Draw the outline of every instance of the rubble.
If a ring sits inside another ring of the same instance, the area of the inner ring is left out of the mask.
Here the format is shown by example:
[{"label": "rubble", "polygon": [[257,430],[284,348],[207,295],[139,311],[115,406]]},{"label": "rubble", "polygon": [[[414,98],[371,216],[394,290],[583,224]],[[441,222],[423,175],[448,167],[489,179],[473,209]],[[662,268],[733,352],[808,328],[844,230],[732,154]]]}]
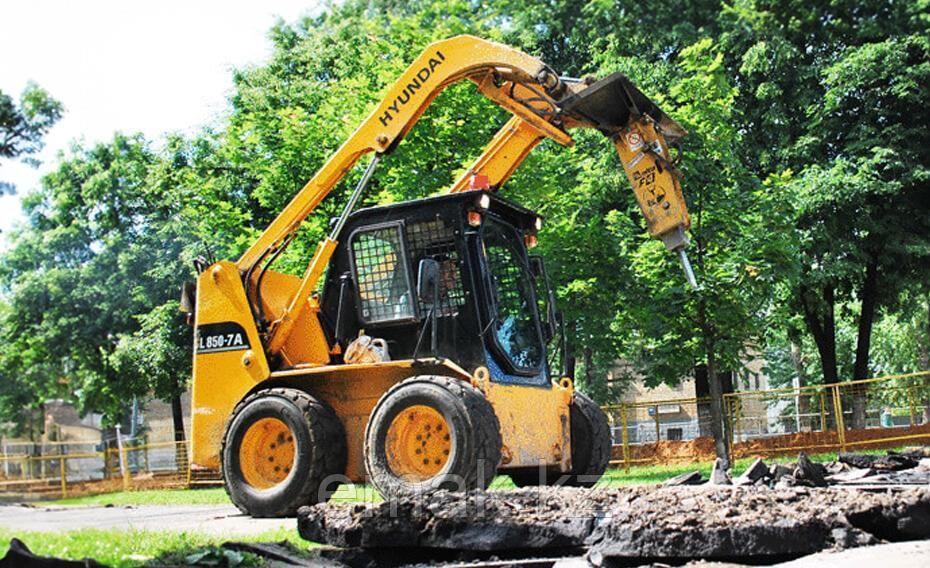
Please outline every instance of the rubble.
[{"label": "rubble", "polygon": [[659,559],[674,561],[698,558],[710,559],[775,560],[789,559],[826,549],[859,546],[886,540],[904,540],[930,537],[930,488],[899,489],[881,493],[845,489],[796,487],[788,489],[705,485],[668,487],[638,487],[611,489],[540,488],[461,494],[439,492],[426,502],[394,501],[368,505],[318,505],[301,509],[297,523],[302,538],[342,548],[389,551],[395,559],[415,552],[419,562],[424,550],[447,551],[470,551],[474,554],[578,555],[585,553],[595,564],[611,559]]},{"label": "rubble", "polygon": [[874,476],[875,472],[870,468],[866,468],[864,469],[850,469],[843,472],[830,475],[825,478],[828,482],[841,484],[844,483],[854,483],[870,477]]},{"label": "rubble", "polygon": [[793,472],[793,468],[780,464],[773,464],[769,469],[769,477],[773,482],[777,482],[786,476],[791,476]]},{"label": "rubble", "polygon": [[[737,485],[764,485],[774,488],[788,488],[797,486],[822,487],[830,485],[853,486],[918,485],[930,485],[930,458],[918,458],[924,451],[918,448],[897,453],[890,451],[886,455],[842,453],[835,462],[824,464],[814,462],[802,451],[794,464],[773,464],[767,468],[761,459],[755,460],[743,474],[733,482]],[[750,477],[755,478],[753,482],[748,481]]]},{"label": "rubble", "polygon": [[915,446],[911,447],[907,447],[900,451],[895,451],[891,450],[887,452],[890,455],[905,455],[919,460],[925,458],[930,458],[930,446]]},{"label": "rubble", "polygon": [[[537,565],[572,564],[635,565],[661,563],[679,565],[694,559],[760,564],[782,562],[820,551],[865,546],[883,542],[930,538],[930,486],[912,487],[904,479],[930,479],[930,468],[914,460],[915,467],[898,471],[851,467],[856,459],[824,465],[815,463],[802,453],[795,464],[769,466],[758,458],[730,485],[731,477],[718,460],[706,483],[698,471],[682,474],[658,486],[587,489],[554,487],[462,494],[439,492],[418,500],[391,501],[374,504],[330,504],[301,508],[297,525],[303,538],[339,548],[321,548],[320,558],[344,566],[396,566],[442,562],[503,563],[540,559]],[[870,456],[869,463],[892,463],[898,458],[882,461],[883,456]]]},{"label": "rubble", "polygon": [[754,488],[707,488],[692,491],[686,496],[666,492],[643,495],[611,509],[611,521],[600,524],[589,538],[590,556],[596,563],[609,559],[655,558],[668,561],[698,558],[723,560],[731,558],[756,559],[767,557],[786,558],[800,556],[834,546],[833,528],[844,528],[855,531],[854,527],[844,527],[832,505],[813,498],[802,489],[777,491],[758,490]]},{"label": "rubble", "polygon": [[769,475],[769,469],[762,460],[761,458],[757,458],[734,482],[735,485],[751,485],[763,480],[767,476]]},{"label": "rubble", "polygon": [[356,504],[344,507],[321,505],[300,509],[298,527],[302,538],[341,547],[399,547],[461,548],[486,551],[518,547],[531,549],[580,547],[591,530],[595,517],[603,513],[607,505],[598,499],[600,492],[567,489],[563,492],[554,490],[533,489],[502,492],[476,492],[465,495],[441,491],[422,499],[397,500],[373,505]]}]

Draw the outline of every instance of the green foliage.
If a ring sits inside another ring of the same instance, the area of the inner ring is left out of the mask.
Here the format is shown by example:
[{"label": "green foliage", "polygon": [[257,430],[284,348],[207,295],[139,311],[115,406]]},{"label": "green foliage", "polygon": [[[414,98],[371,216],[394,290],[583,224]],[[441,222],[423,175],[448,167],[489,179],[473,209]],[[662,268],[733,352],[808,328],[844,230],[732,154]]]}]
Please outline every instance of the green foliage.
[{"label": "green foliage", "polygon": [[[50,398],[66,398],[78,404],[81,409],[103,411],[111,421],[119,418],[124,402],[135,395],[147,395],[151,386],[159,385],[158,394],[166,395],[163,376],[149,376],[145,364],[166,354],[147,354],[135,375],[128,370],[129,351],[125,349],[118,359],[121,369],[114,367],[113,355],[122,336],[147,325],[149,329],[167,321],[163,312],[147,313],[176,295],[178,280],[186,274],[179,261],[187,227],[177,219],[178,197],[159,177],[159,159],[141,138],[116,135],[112,142],[87,149],[76,147],[43,182],[42,189],[24,197],[23,204],[29,225],[13,233],[0,272],[4,301],[2,329],[6,335],[1,362],[6,392],[18,393],[34,405]],[[190,344],[189,334],[169,327],[150,337],[150,344],[167,337]],[[164,371],[178,370],[183,381],[189,367],[181,358]],[[3,407],[8,418],[15,419],[16,407]]]},{"label": "green foliage", "polygon": [[[748,348],[761,340],[761,332],[769,323],[766,310],[791,246],[786,234],[783,197],[776,189],[780,180],[774,179],[761,183],[737,157],[741,136],[733,118],[733,103],[737,91],[727,79],[718,48],[707,38],[683,50],[676,65],[647,77],[633,79],[666,93],[664,107],[690,132],[683,145],[685,157],[682,168],[692,216],[692,257],[701,289],[697,294],[688,290],[675,259],[656,241],[647,237],[639,213],[629,201],[624,212],[614,211],[604,216],[607,230],[622,244],[623,258],[606,261],[602,269],[616,272],[616,266],[629,267],[622,288],[599,287],[601,294],[612,296],[615,307],[610,314],[610,331],[621,341],[611,357],[623,356],[650,384],[678,382],[707,358],[700,312],[701,301],[706,305],[706,318],[713,322],[714,350],[721,370],[738,370],[746,359]],[[626,180],[619,180],[614,195],[627,197]],[[608,166],[617,172],[619,164],[613,163]],[[606,68],[618,66],[607,61]]]},{"label": "green foliage", "polygon": [[[858,378],[880,371],[869,358],[872,321],[898,309],[896,301],[904,290],[922,286],[928,267],[930,201],[926,197],[927,163],[926,105],[928,84],[928,2],[903,3],[876,1],[799,4],[776,0],[738,0],[726,6],[720,16],[721,42],[728,70],[741,87],[737,103],[744,132],[743,159],[757,172],[782,176],[794,227],[793,264],[786,272],[775,299],[782,325],[769,332],[770,349],[787,355],[789,343],[805,348],[801,360],[818,362],[808,373],[816,382]],[[866,277],[870,270],[878,275],[872,282]],[[802,329],[810,341],[798,336]]]},{"label": "green foliage", "polygon": [[[234,551],[220,547],[229,538],[174,531],[128,530],[107,530],[89,529],[60,532],[25,532],[2,528],[0,532],[0,554],[5,554],[11,540],[18,537],[35,554],[73,560],[90,558],[110,567],[164,566],[194,565],[199,556],[202,566],[261,566],[261,558],[249,553],[226,554]],[[306,550],[316,545],[302,540],[295,529],[278,529],[250,535],[238,536],[237,540],[245,542],[287,542],[298,550]],[[218,562],[210,564],[214,557]]]},{"label": "green foliage", "polygon": [[186,378],[191,374],[192,344],[190,340],[190,329],[179,315],[180,309],[178,301],[170,300],[154,308],[149,312],[139,316],[139,329],[132,333],[121,336],[110,358],[114,368],[122,380],[127,381],[165,397],[180,396],[186,388]]},{"label": "green foliage", "polygon": [[[0,159],[13,159],[27,157],[26,162],[32,165],[39,165],[36,160],[28,157],[42,149],[44,137],[48,131],[61,117],[63,110],[61,103],[52,98],[45,90],[33,83],[29,83],[21,96],[18,106],[11,97],[0,90]],[[8,182],[0,182],[0,193],[15,193],[15,187]]]}]

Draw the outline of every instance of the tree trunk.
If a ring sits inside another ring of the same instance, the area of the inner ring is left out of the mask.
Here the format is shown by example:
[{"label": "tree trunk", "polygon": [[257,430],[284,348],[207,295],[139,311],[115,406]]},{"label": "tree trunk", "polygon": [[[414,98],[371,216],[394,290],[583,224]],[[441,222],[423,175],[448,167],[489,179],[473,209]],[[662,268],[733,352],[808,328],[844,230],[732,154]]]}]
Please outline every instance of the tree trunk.
[{"label": "tree trunk", "polygon": [[925,333],[923,334],[918,333],[917,341],[918,345],[918,359],[919,369],[923,371],[930,371],[930,291],[926,296],[927,319],[924,323],[926,324]]},{"label": "tree trunk", "polygon": [[583,351],[584,363],[584,367],[585,385],[590,391],[594,390],[593,352],[591,348],[586,346]]},{"label": "tree trunk", "polygon": [[[805,386],[809,383],[804,364],[802,346],[800,339],[796,331],[790,333],[790,357],[798,382],[799,389]],[[810,395],[800,391],[796,398],[798,421],[801,425],[798,431],[811,431],[809,416],[810,412]]]},{"label": "tree trunk", "polygon": [[715,352],[715,339],[713,325],[707,320],[706,309],[706,303],[703,297],[698,302],[698,315],[699,323],[703,336],[703,342],[705,350],[707,379],[710,398],[710,407],[711,429],[715,444],[716,456],[722,460],[724,468],[730,468],[729,450],[727,442],[727,434],[724,422],[723,394],[719,376],[716,369]]},{"label": "tree trunk", "polygon": [[[697,402],[697,406],[699,433],[699,437],[713,438],[713,431],[711,425],[711,413],[709,403],[703,402]],[[696,397],[700,399],[709,399],[710,396],[706,365],[702,363],[695,366],[693,370],[694,376]]]},{"label": "tree trunk", "polygon": [[[925,296],[926,299],[927,315],[925,334],[918,334],[919,365],[920,370],[925,371],[930,371],[930,291]],[[924,390],[924,408],[923,413],[924,415],[923,424],[930,423],[930,401],[926,396],[926,390]]]},{"label": "tree trunk", "polygon": [[45,402],[39,403],[39,409],[38,418],[35,429],[31,432],[33,442],[41,442],[44,438],[45,434],[46,416],[46,406]]},{"label": "tree trunk", "polygon": [[824,376],[824,384],[833,384],[838,382],[838,373],[836,353],[835,326],[835,289],[831,283],[823,287],[822,294],[823,310],[818,310],[816,305],[811,301],[810,292],[806,286],[802,285],[800,291],[800,299],[805,322],[816,344]]},{"label": "tree trunk", "polygon": [[[878,286],[878,269],[877,260],[873,260],[868,263],[860,297],[861,309],[858,323],[857,342],[853,374],[853,381],[868,379],[869,374],[870,346],[877,302]],[[865,428],[868,397],[868,385],[856,385],[853,389],[853,408],[851,420],[851,427],[855,429]]]},{"label": "tree trunk", "polygon": [[188,464],[187,448],[185,443],[186,439],[183,418],[183,412],[180,393],[176,393],[171,399],[171,404],[174,434],[174,439],[176,443],[176,463],[178,471],[186,471]]}]

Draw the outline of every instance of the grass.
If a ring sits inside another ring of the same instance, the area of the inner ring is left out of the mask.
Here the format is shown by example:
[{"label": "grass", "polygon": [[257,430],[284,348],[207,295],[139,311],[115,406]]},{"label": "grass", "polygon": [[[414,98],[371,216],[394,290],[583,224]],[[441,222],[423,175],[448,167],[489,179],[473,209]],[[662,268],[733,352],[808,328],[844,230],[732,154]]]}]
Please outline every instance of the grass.
[{"label": "grass", "polygon": [[[124,491],[93,495],[70,497],[49,502],[54,505],[77,506],[102,506],[111,505],[115,506],[138,505],[223,505],[231,503],[223,488],[201,488],[199,489],[171,489]],[[354,486],[342,485],[331,498],[332,502],[376,502],[381,500],[379,495],[369,486],[361,484]]]},{"label": "grass", "polygon": [[[262,565],[258,556],[247,553],[226,552],[218,547],[228,539],[184,532],[129,530],[108,530],[88,529],[56,533],[15,531],[0,526],[0,556],[5,554],[13,537],[20,539],[34,554],[74,560],[89,558],[110,567],[167,566],[189,565],[200,555],[217,560],[220,566],[230,565],[249,566]],[[299,550],[305,551],[316,546],[301,539],[295,529],[279,529],[249,536],[235,537],[238,542],[276,542],[287,541]]]},{"label": "grass", "polygon": [[71,497],[54,501],[53,505],[71,505],[100,506],[111,505],[115,506],[136,505],[215,505],[226,504],[230,502],[223,488],[208,488],[204,489],[170,489],[127,491],[75,497]]}]

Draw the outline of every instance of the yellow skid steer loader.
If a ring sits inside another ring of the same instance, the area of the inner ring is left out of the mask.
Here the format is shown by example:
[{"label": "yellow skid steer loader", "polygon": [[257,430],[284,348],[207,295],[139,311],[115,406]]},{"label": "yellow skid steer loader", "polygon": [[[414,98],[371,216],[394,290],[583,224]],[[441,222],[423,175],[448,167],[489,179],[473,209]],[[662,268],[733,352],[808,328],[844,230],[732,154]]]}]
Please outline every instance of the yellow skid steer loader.
[{"label": "yellow skid steer loader", "polygon": [[[497,473],[509,474],[518,485],[546,484],[593,485],[606,469],[612,442],[605,415],[590,399],[573,389],[573,365],[549,368],[547,353],[555,348],[557,315],[542,260],[529,254],[544,219],[496,194],[523,159],[544,137],[571,146],[570,129],[591,127],[605,134],[619,155],[651,233],[679,254],[693,283],[685,252],[689,219],[668,145],[686,133],[620,73],[597,81],[563,78],[539,60],[503,45],[468,36],[458,36],[429,45],[402,75],[371,114],[301,190],[238,261],[200,262],[196,285],[186,286],[181,303],[195,326],[193,398],[192,468],[221,471],[231,499],[244,512],[260,517],[292,515],[300,505],[325,501],[341,482],[369,481],[386,498],[446,489],[485,488]],[[441,90],[460,80],[472,81],[480,92],[513,115],[470,168],[444,195],[354,211],[380,160],[387,158]],[[365,153],[374,155],[329,236],[319,243],[302,278],[274,271],[271,266],[291,242],[304,220]]]}]

